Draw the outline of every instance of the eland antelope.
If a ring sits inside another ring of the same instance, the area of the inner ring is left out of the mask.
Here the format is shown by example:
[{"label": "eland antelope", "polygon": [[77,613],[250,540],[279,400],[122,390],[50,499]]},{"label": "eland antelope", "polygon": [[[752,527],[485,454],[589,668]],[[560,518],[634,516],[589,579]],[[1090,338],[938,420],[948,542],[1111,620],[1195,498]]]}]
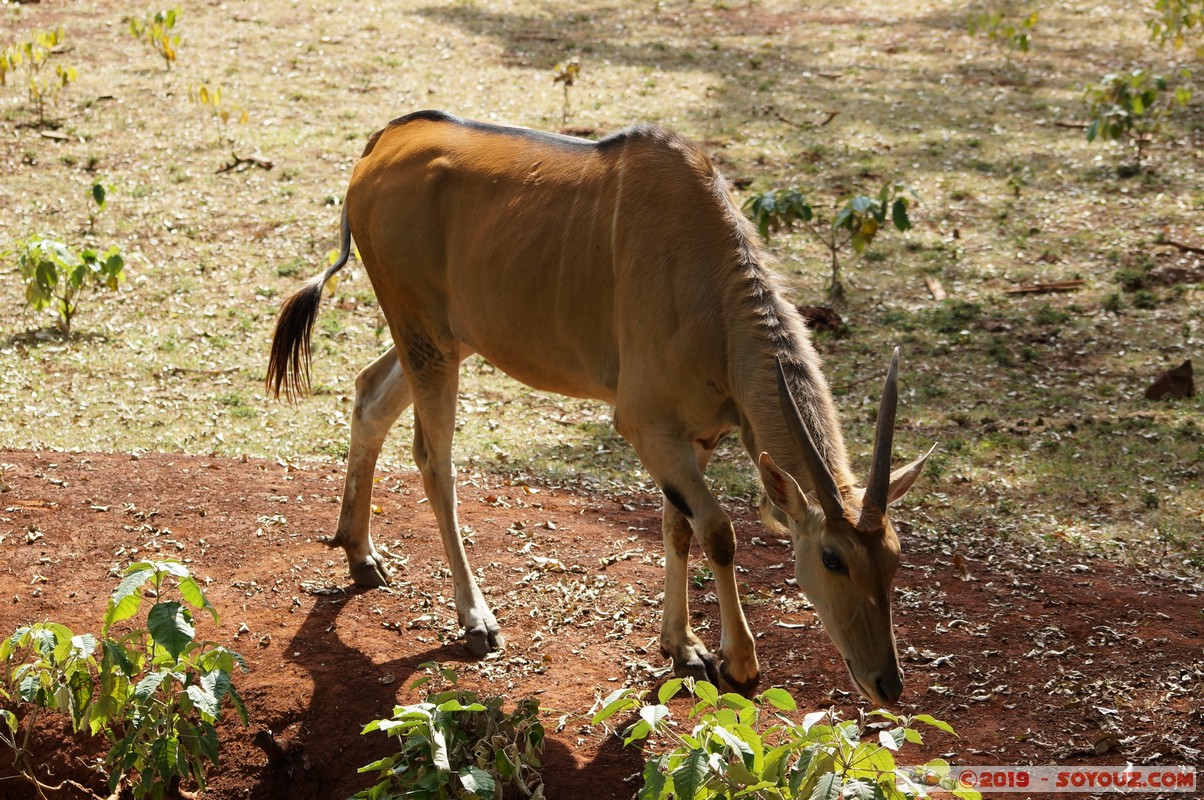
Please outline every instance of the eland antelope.
[{"label": "eland antelope", "polygon": [[[460,363],[476,352],[509,375],[536,389],[605,401],[614,407],[614,423],[663,493],[665,572],[661,648],[679,675],[693,675],[750,694],[760,674],[754,639],[742,610],[734,567],[736,541],[731,520],[707,488],[703,472],[721,439],[735,430],[759,470],[769,503],[762,507],[766,522],[793,537],[796,578],[838,648],[860,693],[876,703],[896,702],[903,688],[891,622],[891,585],[899,560],[899,543],[886,508],[909,491],[928,455],[892,473],[889,465],[897,392],[897,350],[888,370],[867,486],[856,487],[833,400],[802,318],[780,295],[750,223],[740,213],[722,176],[701,149],[679,136],[651,126],[634,126],[596,142],[423,111],[401,117],[370,137],[350,180],[343,210],[339,259],[282,303],[272,343],[267,382],[269,392],[293,398],[308,385],[311,336],[324,285],[348,261],[354,240],[392,335],[393,347],[357,375],[345,487],[337,528],[328,544],[344,548],[355,584],[386,585],[389,573],[369,534],[375,463],[390,426],[411,403],[415,413],[413,453],[450,562],[456,608],[469,647],[477,657],[502,645],[502,633],[467,563],[457,520],[452,444]],[[695,535],[713,569],[721,620],[720,649],[712,654],[690,627],[687,602],[687,557]]]}]

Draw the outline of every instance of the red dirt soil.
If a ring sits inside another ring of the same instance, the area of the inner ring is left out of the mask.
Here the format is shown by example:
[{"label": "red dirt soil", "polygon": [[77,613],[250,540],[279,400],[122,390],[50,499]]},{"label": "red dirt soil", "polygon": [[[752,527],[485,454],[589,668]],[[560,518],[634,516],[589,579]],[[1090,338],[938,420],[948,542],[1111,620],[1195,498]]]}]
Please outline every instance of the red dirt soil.
[{"label": "red dirt soil", "polygon": [[[132,559],[173,557],[187,562],[222,615],[220,625],[198,616],[198,634],[243,653],[251,670],[234,678],[251,713],[248,729],[228,717],[221,727],[221,765],[212,769],[207,798],[346,798],[370,782],[355,769],[390,751],[383,734],[359,735],[363,724],[422,698],[408,685],[432,659],[459,671],[462,686],[488,694],[538,697],[549,734],[543,769],[547,798],[630,798],[639,787],[640,754],[585,719],[594,699],[628,683],[654,689],[665,675],[657,647],[660,587],[659,498],[647,495],[610,497],[551,487],[510,485],[500,478],[461,474],[460,501],[469,557],[508,639],[505,651],[477,663],[457,637],[451,581],[417,475],[408,469],[378,474],[374,536],[392,556],[393,587],[366,592],[349,587],[343,555],[318,541],[335,530],[343,467],[155,454],[132,455],[7,451],[0,454],[0,634],[41,619],[62,622],[77,631],[98,633],[107,597]],[[932,731],[906,764],[942,755],[954,764],[1195,764],[1204,745],[1204,715],[1198,706],[1204,672],[1204,620],[1199,586],[1176,576],[1126,568],[1075,550],[1004,542],[987,535],[955,548],[898,515],[905,557],[896,582],[895,625],[907,677],[902,711],[929,713],[954,725],[960,739]],[[762,527],[750,508],[734,508],[747,613],[758,638],[763,686],[786,686],[805,710],[834,706],[848,716],[859,704],[835,649],[791,586],[790,549]],[[105,778],[82,767],[102,749],[73,743],[61,720],[51,719],[35,743],[48,784],[70,776],[102,792]],[[714,647],[718,641],[718,612],[709,584],[690,588],[695,628]],[[289,753],[273,766],[252,739],[267,728]],[[33,796],[18,780],[0,780],[0,798]],[[0,777],[12,775],[5,756]]]}]

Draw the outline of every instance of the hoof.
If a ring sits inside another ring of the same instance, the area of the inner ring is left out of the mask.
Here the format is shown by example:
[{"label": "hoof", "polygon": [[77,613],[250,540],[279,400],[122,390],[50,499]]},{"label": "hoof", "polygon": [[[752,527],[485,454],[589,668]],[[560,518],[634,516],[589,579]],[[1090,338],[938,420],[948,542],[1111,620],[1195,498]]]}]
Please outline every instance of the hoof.
[{"label": "hoof", "polygon": [[704,651],[695,653],[687,660],[680,660],[674,659],[673,666],[675,676],[681,678],[688,677],[709,682],[716,687],[720,687],[720,672],[714,654]]},{"label": "hoof", "polygon": [[389,582],[387,571],[380,556],[376,555],[363,562],[349,566],[349,570],[351,578],[356,586],[367,588],[375,588],[387,586]]},{"label": "hoof", "polygon": [[758,672],[750,678],[743,681],[738,681],[732,678],[728,672],[727,663],[723,662],[718,666],[723,688],[729,691],[734,692],[746,698],[751,698],[754,694],[759,681],[760,676]]},{"label": "hoof", "polygon": [[486,627],[482,627],[465,631],[465,641],[474,657],[482,658],[489,653],[504,648],[504,638],[499,628],[495,626],[491,629]]}]

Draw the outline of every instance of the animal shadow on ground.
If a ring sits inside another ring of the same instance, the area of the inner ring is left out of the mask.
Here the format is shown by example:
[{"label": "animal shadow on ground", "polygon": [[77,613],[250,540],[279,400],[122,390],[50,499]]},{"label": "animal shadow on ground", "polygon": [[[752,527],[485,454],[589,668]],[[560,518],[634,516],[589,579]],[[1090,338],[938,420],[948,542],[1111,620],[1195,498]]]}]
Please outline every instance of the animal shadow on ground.
[{"label": "animal shadow on ground", "polygon": [[[467,647],[458,640],[381,661],[355,645],[356,610],[342,614],[345,607],[371,595],[374,590],[355,590],[341,596],[317,601],[284,651],[290,658],[280,669],[296,671],[297,692],[294,706],[263,709],[254,714],[263,724],[253,735],[255,744],[267,753],[267,763],[250,792],[250,797],[298,800],[345,798],[372,784],[376,774],[358,774],[358,769],[397,750],[397,741],[378,732],[361,735],[362,728],[371,720],[390,717],[395,705],[419,702],[427,689],[409,690],[427,662],[458,663],[469,659]],[[634,789],[623,780],[641,771],[642,759],[637,748],[623,748],[620,738],[611,736],[587,761],[563,742],[549,736],[546,740],[541,769],[547,800],[575,796],[588,785],[597,800],[629,797]],[[249,707],[271,695],[251,685],[244,693]],[[488,686],[477,688],[461,683],[485,696],[497,693]],[[541,721],[551,729],[557,720],[544,716]],[[507,709],[518,698],[507,698]],[[307,681],[313,685],[305,698]]]}]

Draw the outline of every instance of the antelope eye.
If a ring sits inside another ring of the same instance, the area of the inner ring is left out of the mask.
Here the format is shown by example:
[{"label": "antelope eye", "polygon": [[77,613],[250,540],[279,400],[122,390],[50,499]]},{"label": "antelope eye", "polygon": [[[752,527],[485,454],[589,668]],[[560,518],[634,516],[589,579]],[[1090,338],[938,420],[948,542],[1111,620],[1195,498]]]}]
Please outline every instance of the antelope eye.
[{"label": "antelope eye", "polygon": [[830,549],[824,549],[821,555],[821,559],[824,567],[830,571],[842,574],[847,574],[848,570],[845,564],[838,553],[834,550]]}]

